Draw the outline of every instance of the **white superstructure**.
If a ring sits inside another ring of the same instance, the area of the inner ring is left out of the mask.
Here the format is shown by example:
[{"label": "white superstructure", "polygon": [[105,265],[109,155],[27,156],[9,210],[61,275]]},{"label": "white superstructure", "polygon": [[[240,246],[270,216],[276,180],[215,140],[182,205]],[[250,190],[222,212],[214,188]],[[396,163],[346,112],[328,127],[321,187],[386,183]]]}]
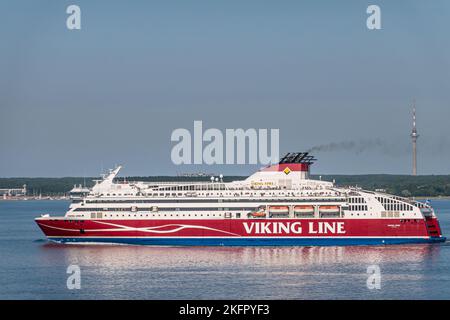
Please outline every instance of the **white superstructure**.
[{"label": "white superstructure", "polygon": [[[416,219],[434,215],[433,209],[428,205],[401,197],[349,187],[337,187],[331,182],[309,179],[309,168],[312,158],[307,161],[288,159],[277,164],[260,170],[243,181],[223,182],[219,181],[193,182],[116,182],[115,179],[121,167],[112,170],[100,180],[82,197],[74,198],[66,217],[70,218],[99,219],[217,219],[280,218],[333,218],[370,219],[385,218]],[[306,154],[296,153],[291,155],[301,156]]]}]

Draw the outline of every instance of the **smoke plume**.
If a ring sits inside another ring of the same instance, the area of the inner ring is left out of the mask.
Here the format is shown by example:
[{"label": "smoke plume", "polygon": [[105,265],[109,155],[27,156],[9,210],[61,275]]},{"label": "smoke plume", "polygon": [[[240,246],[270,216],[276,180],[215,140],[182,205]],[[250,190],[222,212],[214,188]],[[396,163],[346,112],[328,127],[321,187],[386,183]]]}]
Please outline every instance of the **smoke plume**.
[{"label": "smoke plume", "polygon": [[364,139],[357,141],[350,141],[334,142],[327,144],[320,145],[314,146],[307,151],[310,152],[324,152],[343,151],[347,151],[359,154],[369,150],[378,149],[386,147],[384,142],[380,139]]}]

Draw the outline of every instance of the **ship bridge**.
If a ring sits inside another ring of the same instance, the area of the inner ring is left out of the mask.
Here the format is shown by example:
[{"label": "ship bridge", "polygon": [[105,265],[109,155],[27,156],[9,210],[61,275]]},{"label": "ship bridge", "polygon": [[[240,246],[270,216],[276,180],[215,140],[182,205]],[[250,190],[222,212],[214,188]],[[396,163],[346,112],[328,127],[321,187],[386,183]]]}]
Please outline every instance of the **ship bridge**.
[{"label": "ship bridge", "polygon": [[276,187],[284,189],[296,189],[302,186],[309,185],[318,185],[326,187],[332,187],[332,183],[328,182],[312,180],[309,179],[310,173],[310,168],[316,159],[307,152],[296,152],[294,153],[288,153],[280,159],[279,163],[264,168],[247,178],[244,182],[250,184],[255,187]]}]

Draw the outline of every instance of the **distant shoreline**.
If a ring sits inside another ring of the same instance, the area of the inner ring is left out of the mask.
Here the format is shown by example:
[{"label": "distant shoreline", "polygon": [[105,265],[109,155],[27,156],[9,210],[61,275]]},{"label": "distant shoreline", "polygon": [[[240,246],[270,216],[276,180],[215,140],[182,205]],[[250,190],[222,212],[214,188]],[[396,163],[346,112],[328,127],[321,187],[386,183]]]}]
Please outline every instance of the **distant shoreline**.
[{"label": "distant shoreline", "polygon": [[[376,175],[372,174],[364,175],[323,175],[312,174],[311,179],[333,182],[339,187],[351,186],[358,187],[370,191],[377,191],[400,196],[407,198],[426,199],[450,199],[450,175],[421,175],[417,176],[399,175],[390,175],[384,174]],[[20,189],[26,187],[26,197],[29,199],[37,199],[40,195],[44,198],[48,199],[48,197],[55,198],[67,197],[70,190],[76,185],[80,185],[88,187],[93,187],[95,177],[68,177],[64,178],[0,178],[0,189],[7,189],[18,188]],[[153,176],[135,176],[131,177],[120,177],[116,180],[154,182],[207,182],[211,180],[207,177]],[[224,176],[222,181],[226,182],[242,180],[247,176]],[[0,191],[0,201],[2,195]]]},{"label": "distant shoreline", "polygon": [[58,197],[54,198],[49,198],[45,197],[41,198],[25,197],[26,198],[18,198],[14,197],[16,198],[9,198],[3,199],[5,198],[0,198],[0,202],[3,201],[70,201],[70,198],[66,197],[67,198],[62,198]]},{"label": "distant shoreline", "polygon": [[[5,198],[0,198],[0,202],[3,201],[70,201],[70,197],[53,197],[55,198],[49,197],[44,197],[40,198],[28,197],[23,198],[21,197],[14,197],[16,198],[11,198],[3,199]],[[417,196],[415,197],[406,197],[413,200],[449,200],[450,202],[450,196]]]},{"label": "distant shoreline", "polygon": [[450,196],[428,196],[430,197],[422,196],[416,196],[418,197],[414,197],[414,199],[419,200],[425,200],[429,199],[430,200],[450,200]]}]

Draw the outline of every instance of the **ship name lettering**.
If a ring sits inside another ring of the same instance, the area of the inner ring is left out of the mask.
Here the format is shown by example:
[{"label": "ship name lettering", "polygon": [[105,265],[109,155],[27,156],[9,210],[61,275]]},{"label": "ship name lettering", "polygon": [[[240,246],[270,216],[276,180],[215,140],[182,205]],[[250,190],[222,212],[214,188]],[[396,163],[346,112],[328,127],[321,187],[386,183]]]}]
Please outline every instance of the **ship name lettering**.
[{"label": "ship name lettering", "polygon": [[301,234],[302,232],[301,222],[292,222],[294,223],[289,222],[285,223],[281,222],[253,222],[249,224],[245,221],[243,224],[247,234],[255,233],[256,234],[289,234],[287,233]]},{"label": "ship name lettering", "polygon": [[309,222],[309,233],[312,234],[345,234],[346,232],[344,229],[344,222],[317,222],[317,225],[313,222]]}]

